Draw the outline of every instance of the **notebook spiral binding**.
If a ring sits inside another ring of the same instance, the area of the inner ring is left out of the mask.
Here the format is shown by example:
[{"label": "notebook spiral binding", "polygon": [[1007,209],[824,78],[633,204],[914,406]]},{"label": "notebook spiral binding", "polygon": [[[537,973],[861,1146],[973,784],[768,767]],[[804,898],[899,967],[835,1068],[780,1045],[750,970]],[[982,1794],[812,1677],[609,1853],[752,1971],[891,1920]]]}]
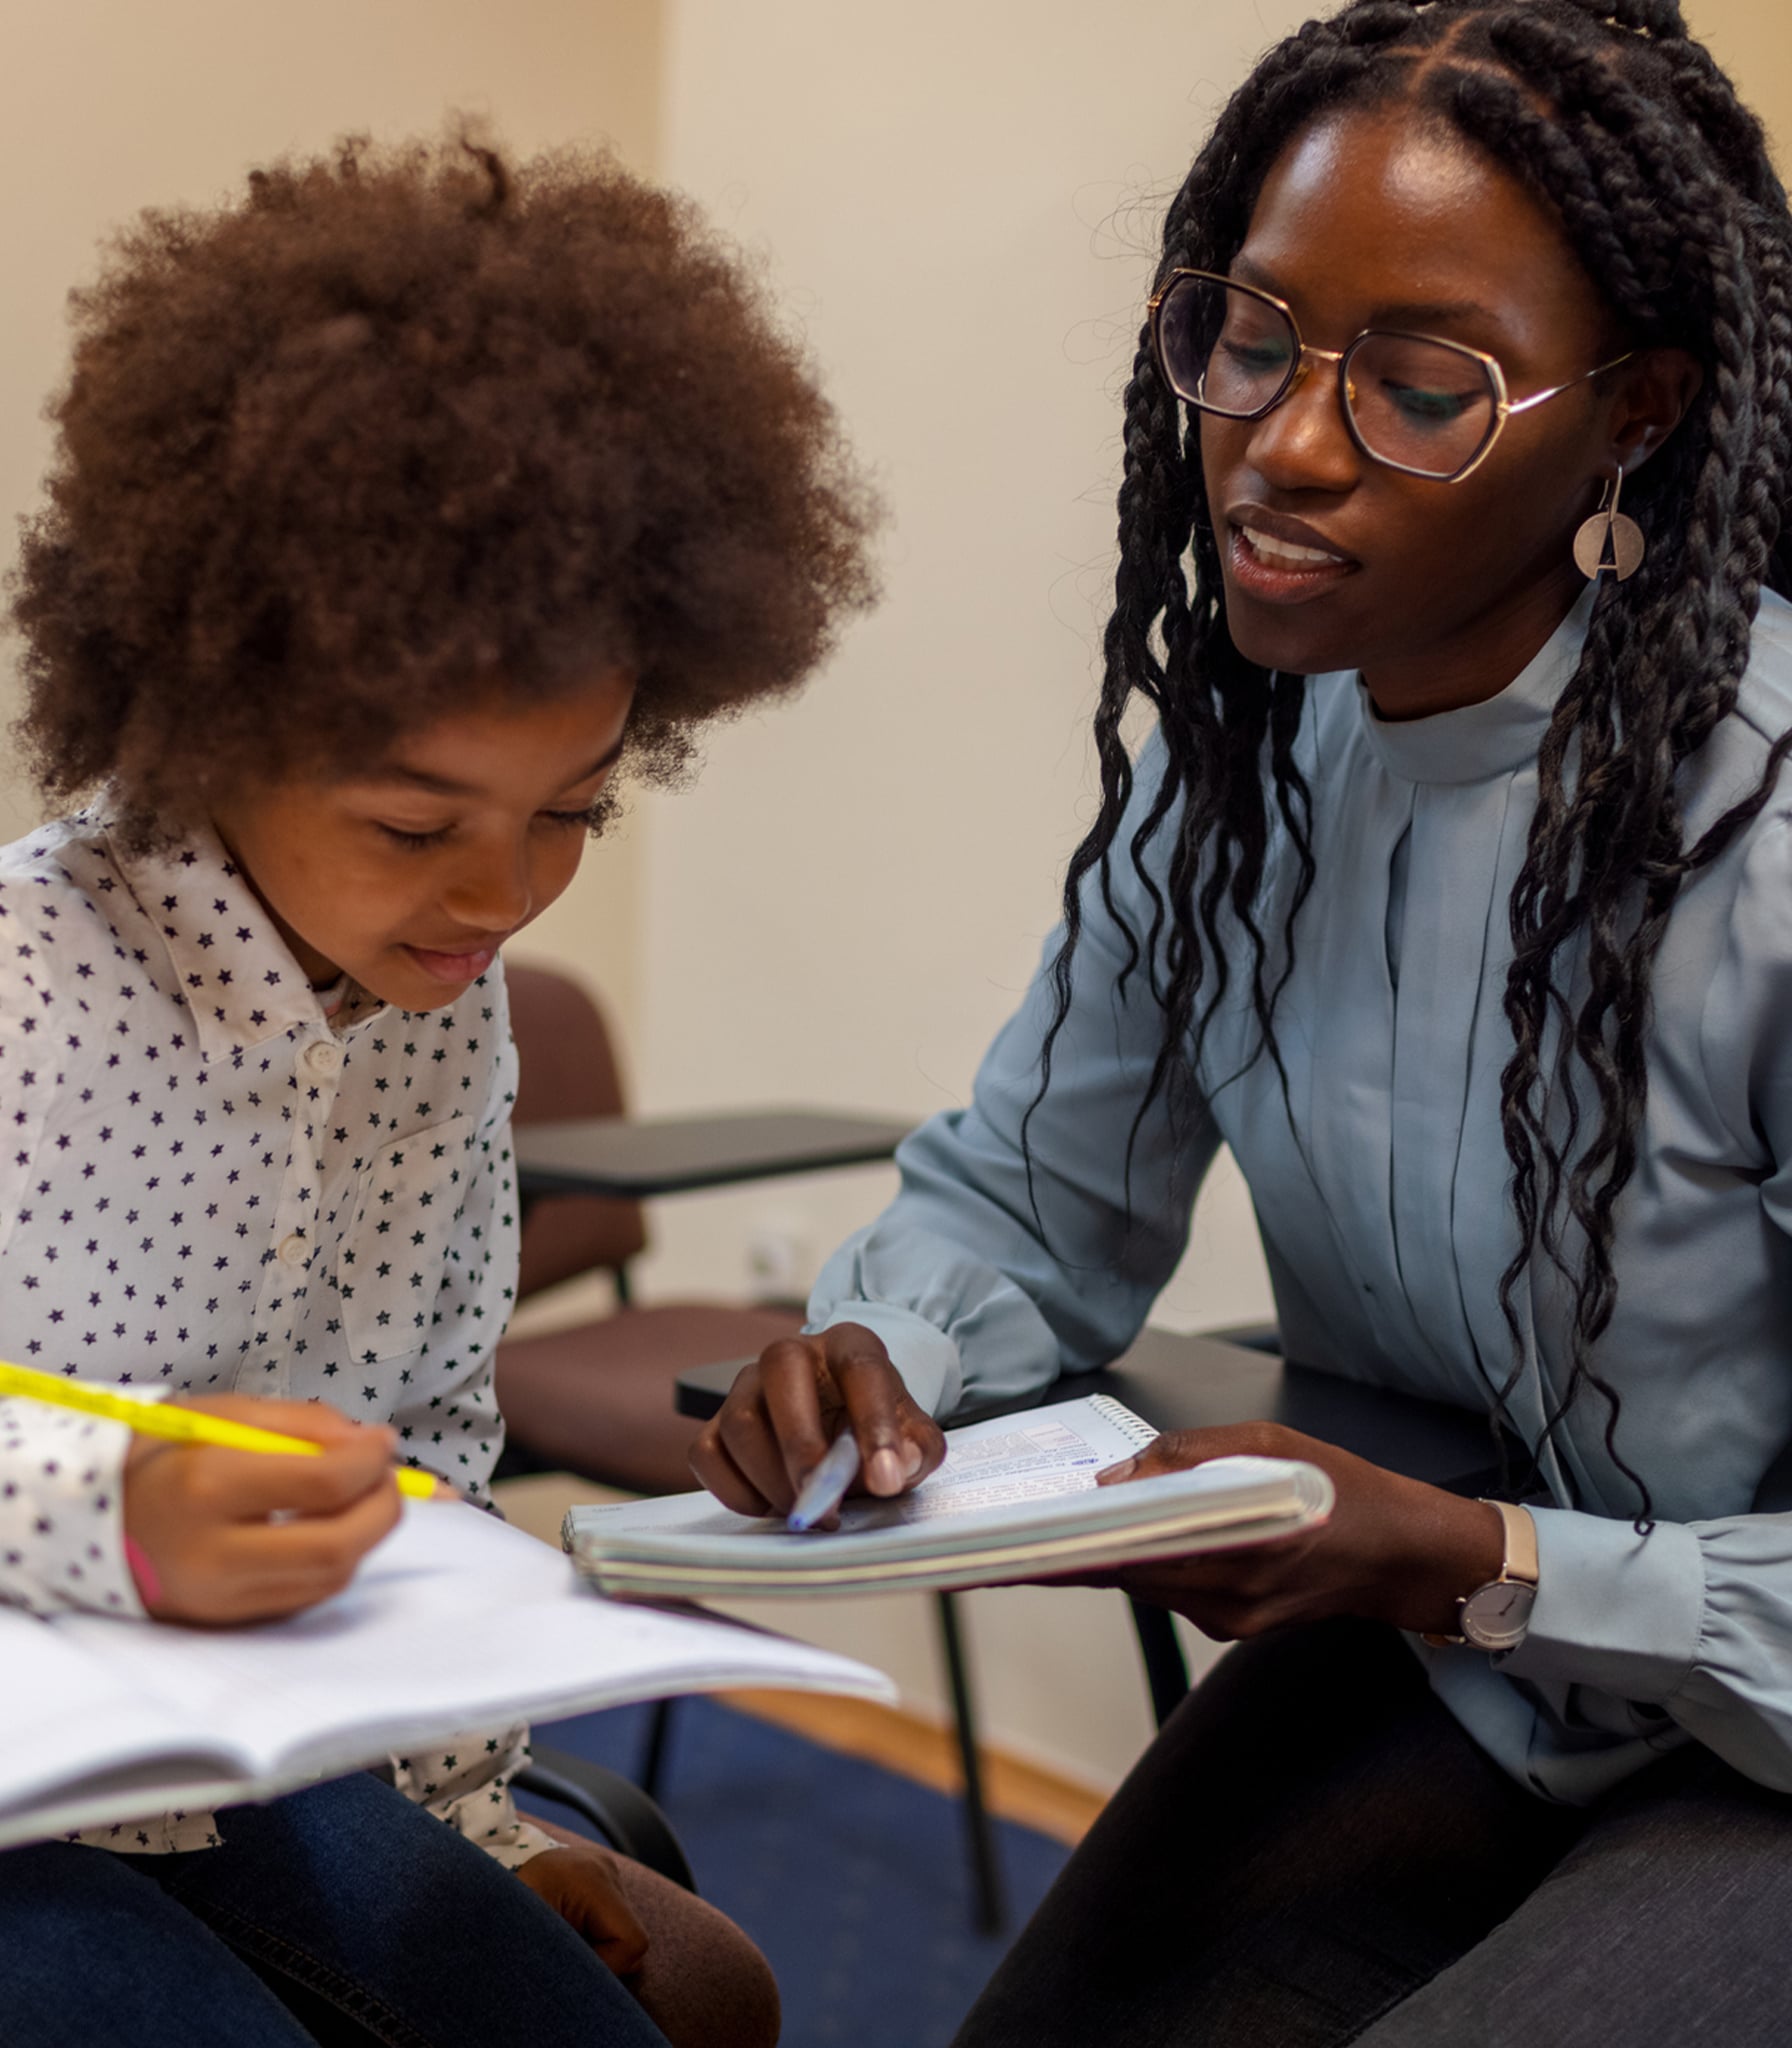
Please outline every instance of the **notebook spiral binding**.
[{"label": "notebook spiral binding", "polygon": [[1132,1444],[1139,1449],[1148,1448],[1160,1432],[1112,1396],[1102,1394],[1089,1397],[1092,1406]]}]

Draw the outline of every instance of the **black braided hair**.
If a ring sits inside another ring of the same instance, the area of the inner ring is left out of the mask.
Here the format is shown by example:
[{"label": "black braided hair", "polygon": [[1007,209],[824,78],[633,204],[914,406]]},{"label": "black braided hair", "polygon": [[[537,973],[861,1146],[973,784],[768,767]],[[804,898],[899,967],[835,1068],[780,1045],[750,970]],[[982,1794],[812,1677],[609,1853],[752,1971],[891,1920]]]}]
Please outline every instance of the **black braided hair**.
[{"label": "black braided hair", "polygon": [[[1781,736],[1756,787],[1689,845],[1682,826],[1680,768],[1735,706],[1763,583],[1792,595],[1792,536],[1782,530],[1792,443],[1792,222],[1759,125],[1669,0],[1357,0],[1274,47],[1228,104],[1167,214],[1159,279],[1178,266],[1227,271],[1270,168],[1306,124],[1338,110],[1410,104],[1446,121],[1554,211],[1633,348],[1680,346],[1702,365],[1702,389],[1675,434],[1628,486],[1624,502],[1650,538],[1643,569],[1602,593],[1582,658],[1541,743],[1538,805],[1509,912],[1514,951],[1503,1000],[1515,1047],[1502,1075],[1502,1125],[1520,1241],[1499,1288],[1515,1361],[1492,1401],[1496,1436],[1523,1361],[1515,1288],[1539,1253],[1572,1285],[1569,1372],[1525,1475],[1586,1387],[1604,1399],[1606,1451],[1639,1491],[1639,1527],[1652,1513],[1649,1489],[1616,1448],[1619,1395],[1593,1361],[1615,1305],[1615,1208],[1636,1164],[1652,964],[1682,883],[1719,854],[1766,801],[1792,737]],[[1292,753],[1306,682],[1245,661],[1229,638],[1214,521],[1204,493],[1195,425],[1163,383],[1142,332],[1125,398],[1118,571],[1095,731],[1102,787],[1098,817],[1069,864],[1036,1111],[1068,1011],[1083,888],[1092,873],[1128,947],[1121,987],[1142,967],[1163,1017],[1163,1039],[1128,1138],[1128,1161],[1153,1103],[1186,1110],[1209,1023],[1230,982],[1222,922],[1245,939],[1258,1041],[1288,1093],[1273,1018],[1294,957],[1294,926],[1315,878],[1309,793]],[[1155,711],[1168,758],[1165,780],[1127,850],[1152,907],[1143,933],[1117,913],[1111,882],[1114,843],[1134,782],[1121,722],[1135,693]],[[1259,923],[1272,805],[1295,867],[1283,926],[1273,945]],[[1146,870],[1144,851],[1177,811],[1177,835],[1161,887]]]}]

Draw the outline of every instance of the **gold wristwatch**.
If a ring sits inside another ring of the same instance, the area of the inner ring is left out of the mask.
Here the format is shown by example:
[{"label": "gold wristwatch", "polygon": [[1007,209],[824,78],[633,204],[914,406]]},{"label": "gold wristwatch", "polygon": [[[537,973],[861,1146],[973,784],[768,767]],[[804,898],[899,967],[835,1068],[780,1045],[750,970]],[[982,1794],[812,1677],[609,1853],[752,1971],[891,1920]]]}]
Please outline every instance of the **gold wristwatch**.
[{"label": "gold wristwatch", "polygon": [[1463,1597],[1457,1603],[1459,1634],[1424,1633],[1421,1640],[1436,1647],[1469,1645],[1488,1651],[1507,1651],[1519,1646],[1527,1632],[1536,1596],[1539,1570],[1535,1524],[1527,1508],[1502,1501],[1483,1502],[1497,1509],[1504,1525],[1505,1549],[1500,1575]]}]

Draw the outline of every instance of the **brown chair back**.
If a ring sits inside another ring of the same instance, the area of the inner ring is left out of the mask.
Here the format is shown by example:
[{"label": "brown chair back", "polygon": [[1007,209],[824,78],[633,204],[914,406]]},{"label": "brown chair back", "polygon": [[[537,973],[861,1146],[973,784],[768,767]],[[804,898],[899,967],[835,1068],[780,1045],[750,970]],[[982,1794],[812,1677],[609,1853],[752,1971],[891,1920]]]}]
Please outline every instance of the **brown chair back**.
[{"label": "brown chair back", "polygon": [[[520,1059],[514,1120],[516,1125],[624,1114],[625,1100],[613,1041],[600,1004],[580,983],[560,970],[506,961],[512,1033]],[[584,1272],[604,1268],[620,1274],[648,1240],[639,1203],[581,1194],[531,1197],[524,1212],[518,1299]]]}]

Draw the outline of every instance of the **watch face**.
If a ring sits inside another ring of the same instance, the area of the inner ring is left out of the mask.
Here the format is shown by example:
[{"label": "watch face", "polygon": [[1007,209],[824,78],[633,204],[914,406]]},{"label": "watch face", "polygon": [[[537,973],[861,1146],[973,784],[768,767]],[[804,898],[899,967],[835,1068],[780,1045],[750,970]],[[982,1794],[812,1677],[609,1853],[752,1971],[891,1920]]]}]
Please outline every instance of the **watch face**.
[{"label": "watch face", "polygon": [[1536,1588],[1520,1581],[1497,1581],[1478,1588],[1462,1605],[1460,1629],[1469,1642],[1484,1649],[1502,1650],[1516,1647],[1523,1639],[1528,1628],[1536,1596]]}]

